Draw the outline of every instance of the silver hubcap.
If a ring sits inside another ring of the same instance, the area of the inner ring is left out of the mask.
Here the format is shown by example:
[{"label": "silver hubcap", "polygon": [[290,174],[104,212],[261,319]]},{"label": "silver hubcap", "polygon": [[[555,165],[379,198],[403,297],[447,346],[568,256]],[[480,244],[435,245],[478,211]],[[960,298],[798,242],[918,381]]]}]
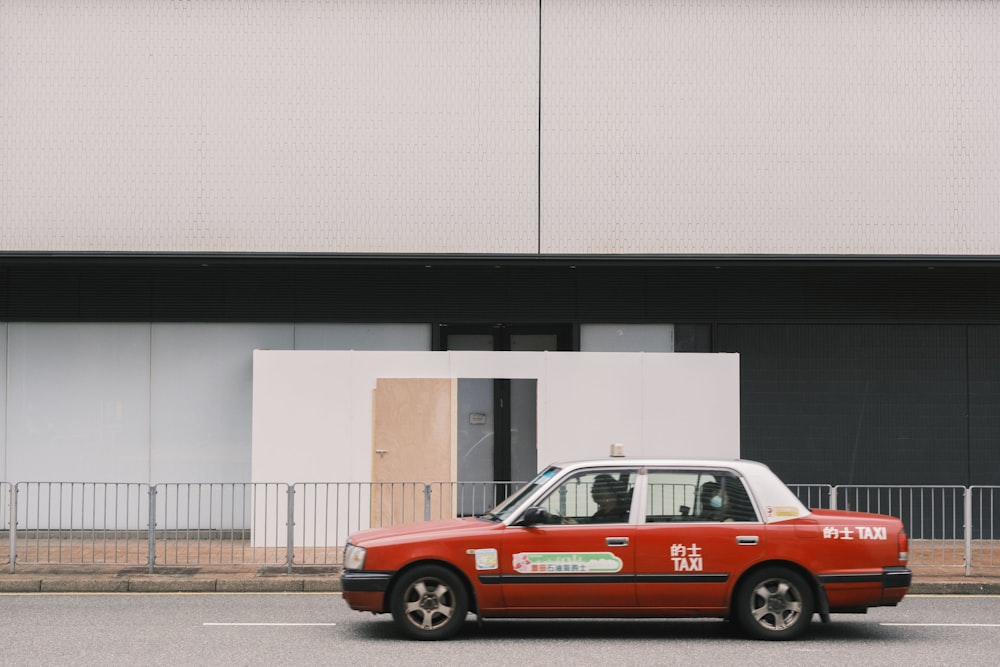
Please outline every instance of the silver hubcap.
[{"label": "silver hubcap", "polygon": [[426,630],[433,630],[439,628],[448,622],[454,612],[454,602],[451,591],[442,581],[435,579],[423,579],[412,584],[406,592],[405,605],[405,613],[408,620],[419,628]]},{"label": "silver hubcap", "polygon": [[802,613],[802,601],[800,592],[785,579],[769,579],[759,584],[754,590],[750,600],[753,617],[760,626],[768,630],[775,631],[785,630],[794,624]]}]

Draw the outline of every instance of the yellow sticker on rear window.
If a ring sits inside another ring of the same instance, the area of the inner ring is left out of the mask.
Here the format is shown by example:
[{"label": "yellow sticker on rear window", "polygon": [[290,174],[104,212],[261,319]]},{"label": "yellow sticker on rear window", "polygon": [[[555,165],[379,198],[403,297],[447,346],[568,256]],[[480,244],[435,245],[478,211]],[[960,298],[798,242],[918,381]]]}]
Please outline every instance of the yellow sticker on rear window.
[{"label": "yellow sticker on rear window", "polygon": [[793,506],[767,506],[767,513],[768,517],[797,517],[800,513],[799,509]]}]

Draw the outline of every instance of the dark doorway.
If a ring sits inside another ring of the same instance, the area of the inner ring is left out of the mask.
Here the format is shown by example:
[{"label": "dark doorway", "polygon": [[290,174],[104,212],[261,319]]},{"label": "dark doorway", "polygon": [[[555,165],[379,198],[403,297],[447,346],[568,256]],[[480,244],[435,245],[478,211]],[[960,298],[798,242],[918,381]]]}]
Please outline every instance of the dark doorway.
[{"label": "dark doorway", "polygon": [[[477,419],[492,432],[492,480],[497,481],[524,481],[534,476],[537,466],[535,432],[537,398],[535,380],[497,378],[492,380],[460,380],[459,389],[473,396],[485,394],[485,402],[492,404],[492,413],[477,415]],[[482,325],[438,325],[435,349],[443,351],[568,351],[573,349],[573,327],[569,325],[516,325],[486,324]],[[461,473],[459,481],[485,481],[481,480],[461,480]]]}]

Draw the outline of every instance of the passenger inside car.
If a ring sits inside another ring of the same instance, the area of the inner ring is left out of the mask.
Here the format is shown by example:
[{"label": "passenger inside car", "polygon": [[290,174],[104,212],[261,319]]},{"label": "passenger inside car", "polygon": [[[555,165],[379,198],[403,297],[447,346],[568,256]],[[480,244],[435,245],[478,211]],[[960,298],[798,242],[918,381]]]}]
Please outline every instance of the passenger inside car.
[{"label": "passenger inside car", "polygon": [[700,511],[699,515],[701,519],[712,521],[756,521],[756,515],[745,490],[739,480],[732,478],[723,478],[722,483],[711,481],[705,482],[702,486],[699,496]]},{"label": "passenger inside car", "polygon": [[700,515],[702,519],[713,521],[722,521],[726,519],[725,513],[726,507],[726,494],[719,483],[715,481],[708,481],[702,485],[699,498],[701,510]]}]

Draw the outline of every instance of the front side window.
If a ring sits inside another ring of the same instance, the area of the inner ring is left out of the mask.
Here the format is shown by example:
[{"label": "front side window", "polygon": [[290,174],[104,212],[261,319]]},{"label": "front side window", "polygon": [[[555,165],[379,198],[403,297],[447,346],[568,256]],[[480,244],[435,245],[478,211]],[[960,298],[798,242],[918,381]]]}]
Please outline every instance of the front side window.
[{"label": "front side window", "polygon": [[629,519],[633,487],[636,476],[636,470],[583,471],[570,477],[557,487],[538,504],[550,513],[550,523],[576,524],[627,523]]}]

